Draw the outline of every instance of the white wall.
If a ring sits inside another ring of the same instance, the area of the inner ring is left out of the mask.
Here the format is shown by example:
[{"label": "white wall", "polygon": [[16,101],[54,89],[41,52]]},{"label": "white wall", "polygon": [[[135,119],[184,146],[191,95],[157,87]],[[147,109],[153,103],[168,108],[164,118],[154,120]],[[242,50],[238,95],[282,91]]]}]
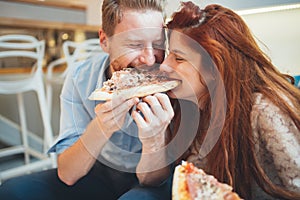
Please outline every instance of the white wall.
[{"label": "white wall", "polygon": [[[237,11],[240,10],[251,9],[265,7],[276,6],[280,5],[291,4],[300,3],[300,0],[189,0],[200,6],[202,8],[209,4],[219,4],[229,8]],[[167,14],[170,15],[173,11],[177,10],[179,6],[181,1],[189,1],[187,0],[166,0],[168,4],[166,8]]]},{"label": "white wall", "polygon": [[255,14],[245,15],[242,16],[246,22],[249,26],[254,35],[262,42],[268,47],[266,49],[262,43],[260,43],[261,48],[264,50],[281,72],[286,73],[293,75],[300,74],[300,12],[300,8],[295,9],[269,12]]},{"label": "white wall", "polygon": [[[260,42],[258,42],[263,51],[269,56],[274,64],[281,72],[293,75],[300,74],[300,8],[294,9],[277,11],[243,15],[242,16],[254,35]],[[239,0],[228,1],[222,0],[193,0],[193,2],[204,8],[204,6],[210,3],[220,3],[225,6],[235,10],[242,10],[247,7]],[[178,9],[181,0],[168,0],[168,4],[166,8],[169,17],[172,12]],[[258,7],[258,2],[255,3],[248,0],[248,7],[251,7],[250,11]],[[280,1],[283,2],[294,2],[292,1]],[[273,2],[269,1],[269,5]],[[297,3],[297,0],[293,1]]]},{"label": "white wall", "polygon": [[[83,2],[87,5],[87,24],[94,25],[100,25],[101,23],[101,17],[102,11],[101,13],[102,0],[80,0]],[[67,1],[69,0],[65,0]]]},{"label": "white wall", "polygon": [[[101,23],[101,8],[103,0],[72,0],[72,3],[78,3],[86,5],[87,8],[86,13],[86,23],[90,25],[100,25]],[[60,0],[60,1],[64,1],[70,3],[70,0]],[[49,1],[57,1],[59,0],[46,0]]]}]

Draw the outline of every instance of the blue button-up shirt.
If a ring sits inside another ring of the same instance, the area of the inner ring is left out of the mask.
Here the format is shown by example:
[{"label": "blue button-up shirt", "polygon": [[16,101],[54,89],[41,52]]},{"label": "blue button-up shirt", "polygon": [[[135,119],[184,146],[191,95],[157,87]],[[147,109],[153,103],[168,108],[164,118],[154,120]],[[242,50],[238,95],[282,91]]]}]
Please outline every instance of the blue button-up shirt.
[{"label": "blue button-up shirt", "polygon": [[[104,81],[106,81],[105,72],[106,69],[109,65],[109,59],[108,54],[101,53],[85,61],[82,61],[72,69],[71,68],[66,78],[60,98],[61,104],[60,133],[54,144],[50,149],[49,152],[55,152],[59,154],[76,142],[83,133],[90,122],[95,116],[94,108],[100,102],[88,100],[89,95],[97,88],[101,87]],[[99,157],[100,160],[104,163],[120,170],[131,171],[133,172],[140,158],[141,148],[142,146],[140,141],[137,136],[138,134],[138,130],[136,125],[129,114],[127,114],[125,123],[121,129],[113,134],[109,141],[104,146]]]}]

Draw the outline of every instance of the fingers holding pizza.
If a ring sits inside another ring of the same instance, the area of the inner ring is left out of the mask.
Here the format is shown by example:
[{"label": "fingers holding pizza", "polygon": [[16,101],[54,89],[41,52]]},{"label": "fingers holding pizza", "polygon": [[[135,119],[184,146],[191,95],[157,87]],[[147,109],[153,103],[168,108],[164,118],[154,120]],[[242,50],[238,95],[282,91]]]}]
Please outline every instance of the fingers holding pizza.
[{"label": "fingers holding pizza", "polygon": [[143,152],[151,153],[160,151],[166,145],[167,141],[167,137],[166,136],[167,132],[167,128],[171,121],[174,116],[174,111],[171,104],[169,97],[165,94],[161,93],[155,93],[157,94],[147,96],[141,99],[141,100],[136,106],[136,110],[132,110],[132,117],[136,123],[139,129],[138,134],[139,138],[143,145]]},{"label": "fingers holding pizza", "polygon": [[101,103],[96,106],[95,111],[99,127],[108,137],[110,137],[112,133],[118,130],[120,130],[124,123],[127,112],[136,104],[139,102],[139,98],[133,98],[126,100],[120,96],[108,101]]},{"label": "fingers holding pizza", "polygon": [[[90,100],[97,100],[108,101],[102,105],[99,105],[98,111],[102,117],[104,113],[104,119],[100,119],[101,124],[107,131],[116,130],[115,123],[110,121],[124,121],[126,111],[130,110],[129,106],[137,105],[138,112],[133,110],[132,115],[138,126],[139,130],[139,136],[144,145],[151,137],[155,136],[156,139],[163,136],[174,114],[169,98],[166,94],[162,94],[161,92],[165,92],[174,88],[181,84],[180,80],[170,78],[163,72],[156,68],[146,70],[142,70],[134,68],[125,68],[121,70],[113,72],[111,79],[104,82],[102,87],[96,89],[89,97]],[[137,103],[136,97],[141,98],[141,102]],[[112,106],[110,102],[119,102]],[[124,105],[125,100],[129,101]],[[162,136],[158,136],[161,132]]]},{"label": "fingers holding pizza", "polygon": [[142,143],[143,143],[143,147],[147,148],[150,151],[156,151],[164,146],[165,146],[165,134],[168,126],[174,115],[174,112],[167,94],[158,93],[151,96],[147,96],[142,99],[142,102],[137,103],[137,110],[132,111],[132,116],[137,124],[139,131],[139,137]]},{"label": "fingers holding pizza", "polygon": [[[144,98],[146,102],[150,105],[155,115],[163,115],[162,118],[162,120],[166,120],[170,121],[170,117],[172,119],[174,115],[174,113],[169,97],[165,94],[161,93],[157,93],[152,96],[147,96],[149,97]],[[164,114],[164,111],[168,111],[166,112]]]}]

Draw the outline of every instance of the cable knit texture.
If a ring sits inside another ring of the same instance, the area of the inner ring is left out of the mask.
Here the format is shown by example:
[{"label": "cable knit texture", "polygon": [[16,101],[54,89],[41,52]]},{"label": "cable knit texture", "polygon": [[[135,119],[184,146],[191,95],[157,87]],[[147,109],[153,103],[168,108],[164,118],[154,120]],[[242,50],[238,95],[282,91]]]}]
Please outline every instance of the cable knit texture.
[{"label": "cable knit texture", "polygon": [[[300,192],[300,132],[295,125],[289,116],[285,114],[268,99],[259,93],[254,93],[254,103],[251,114],[251,124],[256,145],[256,154],[261,165],[271,180],[281,187],[287,188],[294,191]],[[252,194],[253,192],[253,199],[266,200],[276,199],[266,194],[266,193],[253,182]],[[204,167],[205,163],[205,160],[200,160],[194,147],[190,151],[190,155],[187,160],[194,163],[198,167]]]},{"label": "cable knit texture", "polygon": [[[262,94],[256,93],[251,115],[251,123],[256,144],[256,152],[260,163],[272,181],[281,186],[291,190],[300,192],[300,132],[295,125],[289,116],[285,114],[268,99],[263,96]],[[253,199],[272,199],[255,186]]]}]

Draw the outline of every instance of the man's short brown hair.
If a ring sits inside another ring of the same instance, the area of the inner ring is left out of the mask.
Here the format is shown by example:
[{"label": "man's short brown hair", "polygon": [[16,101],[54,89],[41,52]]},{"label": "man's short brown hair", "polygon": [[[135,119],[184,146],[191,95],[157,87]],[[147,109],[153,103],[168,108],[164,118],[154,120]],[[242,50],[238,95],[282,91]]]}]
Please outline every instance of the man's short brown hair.
[{"label": "man's short brown hair", "polygon": [[142,11],[151,10],[158,11],[163,13],[164,3],[165,5],[165,0],[104,0],[102,6],[102,27],[103,31],[108,35],[106,36],[111,36],[114,34],[114,30],[117,24],[121,22],[124,10],[135,10]]}]

